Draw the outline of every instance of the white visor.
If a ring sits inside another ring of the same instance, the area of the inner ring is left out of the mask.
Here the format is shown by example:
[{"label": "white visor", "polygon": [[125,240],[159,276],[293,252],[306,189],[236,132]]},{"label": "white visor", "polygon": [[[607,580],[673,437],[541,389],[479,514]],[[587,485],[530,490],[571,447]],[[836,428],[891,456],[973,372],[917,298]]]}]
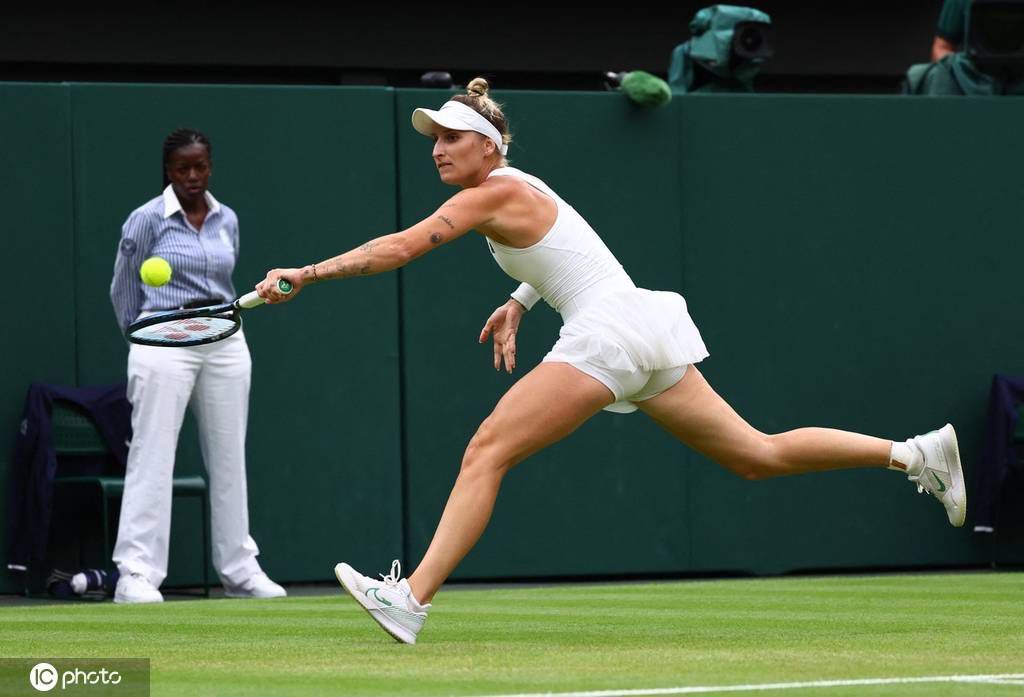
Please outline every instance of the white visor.
[{"label": "white visor", "polygon": [[448,101],[438,110],[433,110],[422,108],[415,109],[412,115],[412,124],[419,133],[428,136],[436,135],[437,127],[453,130],[466,131],[473,131],[481,134],[493,141],[503,156],[507,154],[507,145],[503,142],[502,135],[495,126],[471,107],[456,101]]}]

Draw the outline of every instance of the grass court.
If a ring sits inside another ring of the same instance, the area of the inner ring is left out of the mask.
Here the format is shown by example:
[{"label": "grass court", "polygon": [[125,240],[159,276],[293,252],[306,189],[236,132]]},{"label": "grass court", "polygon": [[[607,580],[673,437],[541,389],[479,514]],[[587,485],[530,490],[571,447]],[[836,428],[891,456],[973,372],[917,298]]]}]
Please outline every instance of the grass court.
[{"label": "grass court", "polygon": [[556,694],[639,695],[681,694],[852,695],[1024,695],[1024,576],[1010,573],[947,574],[817,577],[538,586],[523,588],[461,588],[441,591],[416,646],[399,645],[378,628],[353,601],[341,593],[274,600],[182,600],[155,605],[119,606],[109,603],[13,605],[0,609],[0,655],[7,657],[150,657],[152,695],[464,695],[475,696]]}]

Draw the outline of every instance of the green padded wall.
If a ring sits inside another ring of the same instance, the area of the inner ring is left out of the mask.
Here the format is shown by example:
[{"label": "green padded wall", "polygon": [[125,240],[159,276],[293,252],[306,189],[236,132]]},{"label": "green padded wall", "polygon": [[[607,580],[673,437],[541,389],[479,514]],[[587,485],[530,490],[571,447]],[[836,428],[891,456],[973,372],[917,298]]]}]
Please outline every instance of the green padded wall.
[{"label": "green padded wall", "polygon": [[[817,424],[900,439],[953,421],[971,480],[980,455],[991,373],[1024,373],[1017,270],[1024,199],[1018,168],[1024,101],[692,94],[656,111],[637,108],[616,93],[502,93],[513,128],[512,164],[543,178],[590,221],[641,286],[682,291],[713,355],[700,367],[715,388],[755,426],[769,432]],[[413,131],[408,118],[414,106],[438,107],[449,94],[435,90],[200,86],[4,84],[0,86],[0,128],[10,160],[0,193],[7,215],[4,237],[17,287],[32,287],[32,302],[14,313],[25,339],[8,347],[2,406],[11,444],[29,380],[84,384],[123,380],[126,349],[113,320],[107,293],[120,227],[130,210],[159,193],[160,143],[170,129],[187,124],[208,132],[215,146],[213,192],[240,214],[243,241],[237,289],[257,281],[269,267],[323,259],[428,216],[455,191],[439,183],[427,140]],[[411,568],[423,555],[459,467],[465,443],[514,379],[491,369],[491,349],[475,342],[483,321],[516,285],[497,268],[479,235],[472,233],[393,274],[317,287],[287,306],[251,312],[245,326],[254,361],[249,447],[251,523],[267,570],[281,581],[330,580],[332,564],[342,558],[368,569],[383,569],[397,555]],[[758,483],[743,482],[680,445],[641,415],[600,414],[567,440],[521,464],[506,480],[491,526],[455,577],[482,578],[707,572],[770,573],[844,568],[941,566],[1021,561],[1020,536],[981,537],[948,527],[938,506],[892,472],[838,472]],[[174,523],[170,584],[195,583],[199,571],[194,511],[181,507]],[[525,318],[520,336],[520,375],[539,361],[557,337],[559,317],[542,303]],[[202,472],[193,425],[187,425],[179,449],[179,473]],[[0,476],[9,472],[10,447],[0,452]],[[18,590],[11,577],[0,574],[0,592]]]},{"label": "green padded wall", "polygon": [[[568,439],[520,464],[506,479],[490,527],[456,574],[459,578],[672,572],[690,567],[685,451],[644,417],[599,414]],[[515,139],[509,153],[513,164],[542,178],[589,220],[640,285],[657,288],[679,288],[682,248],[678,202],[679,170],[674,160],[679,130],[671,111],[644,111],[611,94],[502,93]],[[459,469],[463,449],[476,428],[514,379],[491,368],[491,346],[479,346],[476,339],[483,322],[517,285],[496,266],[479,234],[472,233],[403,268],[409,533],[408,563],[421,559]],[[440,107],[447,93],[430,90],[399,91],[397,112],[402,225],[411,225],[434,211],[455,191],[439,183],[431,158],[431,142],[407,125],[415,106]],[[559,316],[541,302],[524,319],[518,340],[520,376],[536,364],[557,338]]]},{"label": "green padded wall", "polygon": [[[695,96],[681,100],[680,151],[686,293],[699,318],[712,357],[703,367],[711,382],[754,426],[770,432],[818,424],[900,439],[954,422],[970,479],[979,457],[991,373],[1024,371],[1024,326],[1019,321],[1019,260],[1024,249],[1017,229],[1024,211],[1024,185],[1019,172],[1024,104],[1018,100],[941,100],[837,97]],[[751,484],[733,479],[695,455],[690,490],[695,570],[741,569],[762,572],[839,567],[941,565],[986,562],[987,541],[964,529],[952,529],[930,496],[915,496],[912,485],[893,472],[843,472]]]},{"label": "green padded wall", "polygon": [[[127,348],[115,325],[109,299],[109,284],[121,225],[131,210],[160,193],[161,145],[169,130],[186,125],[204,131],[213,143],[214,170],[210,191],[239,214],[242,257],[233,277],[239,294],[250,288],[273,266],[299,265],[329,257],[356,244],[366,233],[392,230],[395,224],[392,94],[385,88],[344,89],[210,86],[72,85],[78,265],[79,376],[82,383],[123,380]],[[280,581],[330,578],[334,563],[343,558],[379,566],[390,561],[358,526],[371,525],[374,538],[400,546],[397,278],[382,275],[351,286],[338,284],[316,288],[287,305],[248,312],[244,326],[254,363],[248,443],[249,502],[252,533],[261,549],[261,564]],[[178,471],[188,474],[203,472],[193,426],[181,436]],[[198,552],[193,533],[186,530],[173,536],[172,562]],[[194,581],[173,575],[167,583]]]},{"label": "green padded wall", "polygon": [[[6,166],[0,168],[0,206],[3,210],[2,236],[8,288],[16,289],[7,307],[8,338],[2,350],[3,369],[0,373],[0,429],[3,435],[0,444],[0,530],[5,559],[0,569],[6,567],[8,481],[15,437],[18,429],[27,388],[34,381],[73,385],[75,378],[75,311],[71,187],[71,158],[68,93],[58,85],[0,84],[0,149]],[[21,589],[16,579],[0,572],[0,592],[15,592]]]}]

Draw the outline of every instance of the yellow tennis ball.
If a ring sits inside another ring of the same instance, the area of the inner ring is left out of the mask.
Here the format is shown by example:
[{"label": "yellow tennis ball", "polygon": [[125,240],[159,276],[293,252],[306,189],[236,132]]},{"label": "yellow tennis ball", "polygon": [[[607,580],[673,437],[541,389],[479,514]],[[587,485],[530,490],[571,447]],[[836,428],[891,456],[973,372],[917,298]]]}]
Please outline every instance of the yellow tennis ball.
[{"label": "yellow tennis ball", "polygon": [[172,270],[170,264],[162,257],[155,256],[149,258],[144,261],[140,268],[140,276],[142,281],[147,285],[154,287],[159,287],[165,285],[170,279],[172,275]]}]

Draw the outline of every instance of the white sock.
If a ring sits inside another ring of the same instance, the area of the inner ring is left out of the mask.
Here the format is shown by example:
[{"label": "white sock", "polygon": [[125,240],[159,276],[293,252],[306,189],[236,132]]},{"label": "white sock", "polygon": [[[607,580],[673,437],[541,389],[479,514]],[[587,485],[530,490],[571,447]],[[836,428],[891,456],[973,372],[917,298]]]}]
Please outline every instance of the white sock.
[{"label": "white sock", "polygon": [[412,592],[407,580],[403,579],[400,584],[407,593],[408,602],[411,609],[416,612],[424,612],[431,607],[431,604],[421,604],[416,598]]},{"label": "white sock", "polygon": [[[909,473],[915,471],[918,467],[921,456],[916,447],[912,447],[909,441],[905,442],[898,442],[894,441],[890,453],[890,462],[888,469]],[[906,469],[894,465],[893,462],[897,462],[906,466]]]}]

